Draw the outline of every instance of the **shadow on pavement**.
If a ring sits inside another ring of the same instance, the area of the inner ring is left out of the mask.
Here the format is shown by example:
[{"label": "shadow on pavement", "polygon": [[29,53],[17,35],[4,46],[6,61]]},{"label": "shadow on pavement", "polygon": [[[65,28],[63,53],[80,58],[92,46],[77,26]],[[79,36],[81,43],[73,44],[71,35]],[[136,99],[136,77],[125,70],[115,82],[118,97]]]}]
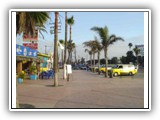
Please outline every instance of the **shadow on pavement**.
[{"label": "shadow on pavement", "polygon": [[56,86],[52,85],[46,85],[46,87],[63,87],[65,85],[60,85]]},{"label": "shadow on pavement", "polygon": [[36,107],[30,104],[20,104],[20,106],[19,104],[20,108],[34,108]]}]

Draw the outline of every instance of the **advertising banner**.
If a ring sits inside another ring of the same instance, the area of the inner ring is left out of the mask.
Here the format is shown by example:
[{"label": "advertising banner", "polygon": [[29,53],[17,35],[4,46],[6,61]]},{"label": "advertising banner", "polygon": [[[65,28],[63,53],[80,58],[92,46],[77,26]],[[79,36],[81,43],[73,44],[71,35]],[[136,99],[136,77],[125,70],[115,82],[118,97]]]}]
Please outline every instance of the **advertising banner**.
[{"label": "advertising banner", "polygon": [[33,42],[31,41],[37,42],[38,40],[38,30],[35,30],[35,31],[34,35],[28,34],[27,35],[24,31],[23,36],[23,41],[26,42]]},{"label": "advertising banner", "polygon": [[70,64],[68,64],[67,67],[67,74],[71,74],[72,72],[72,68]]},{"label": "advertising banner", "polygon": [[36,50],[26,47],[19,45],[16,44],[16,55],[19,56],[33,57],[37,57],[37,52],[38,54],[37,50]]}]

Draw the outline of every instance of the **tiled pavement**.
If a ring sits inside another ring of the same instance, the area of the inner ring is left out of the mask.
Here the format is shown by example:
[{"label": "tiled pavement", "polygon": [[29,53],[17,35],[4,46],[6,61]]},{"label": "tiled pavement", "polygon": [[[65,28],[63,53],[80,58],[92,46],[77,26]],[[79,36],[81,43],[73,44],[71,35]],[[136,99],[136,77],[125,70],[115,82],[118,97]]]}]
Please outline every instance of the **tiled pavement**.
[{"label": "tiled pavement", "polygon": [[81,70],[75,70],[71,76],[70,77],[70,81],[63,80],[62,73],[62,71],[59,72],[59,86],[54,88],[53,83],[54,83],[53,79],[45,80],[24,80],[23,84],[18,84],[17,88],[18,92],[18,97],[20,104],[20,106],[24,108],[28,107],[41,108],[143,108],[144,106],[144,82],[143,78],[129,77],[104,78],[104,75],[98,75],[95,73],[93,73]]}]

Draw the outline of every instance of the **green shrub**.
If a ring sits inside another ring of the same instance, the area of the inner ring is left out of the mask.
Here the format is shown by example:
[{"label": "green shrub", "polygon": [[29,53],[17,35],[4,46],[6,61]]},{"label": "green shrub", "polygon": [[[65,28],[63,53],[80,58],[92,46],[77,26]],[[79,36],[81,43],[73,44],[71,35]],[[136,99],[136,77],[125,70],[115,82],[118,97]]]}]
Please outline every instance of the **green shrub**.
[{"label": "green shrub", "polygon": [[24,71],[23,73],[22,71],[18,76],[18,78],[24,79],[25,75]]},{"label": "green shrub", "polygon": [[36,74],[37,73],[37,69],[35,65],[31,65],[29,68],[30,74]]}]

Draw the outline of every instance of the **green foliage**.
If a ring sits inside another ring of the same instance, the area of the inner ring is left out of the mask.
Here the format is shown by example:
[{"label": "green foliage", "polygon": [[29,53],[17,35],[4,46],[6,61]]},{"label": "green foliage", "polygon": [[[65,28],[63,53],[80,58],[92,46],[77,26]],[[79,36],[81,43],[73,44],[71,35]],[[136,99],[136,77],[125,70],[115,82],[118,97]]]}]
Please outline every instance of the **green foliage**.
[{"label": "green foliage", "polygon": [[37,69],[35,65],[31,65],[29,68],[30,74],[36,74],[37,73]]},{"label": "green foliage", "polygon": [[126,53],[127,57],[126,55],[127,64],[131,62],[134,63],[135,63],[136,58],[133,53],[132,51],[129,51]]},{"label": "green foliage", "polygon": [[18,78],[24,79],[25,75],[24,71],[23,73],[22,71],[18,76]]},{"label": "green foliage", "polygon": [[72,17],[68,19],[68,24],[71,26],[75,23],[73,15]]},{"label": "green foliage", "polygon": [[117,57],[113,57],[111,60],[111,64],[118,64],[118,58]]},{"label": "green foliage", "polygon": [[49,15],[49,13],[47,12],[17,12],[16,15],[16,34],[21,34],[19,33],[25,32],[27,34],[31,33],[29,34],[33,35],[34,34],[35,28],[36,26],[40,28],[37,29],[44,31],[44,27],[43,26],[46,21],[50,18]]},{"label": "green foliage", "polygon": [[138,47],[134,47],[136,48],[133,48],[133,50],[136,56],[140,53],[140,49]]},{"label": "green foliage", "polygon": [[128,45],[130,49],[131,49],[131,48],[133,45],[134,44],[130,43]]}]

